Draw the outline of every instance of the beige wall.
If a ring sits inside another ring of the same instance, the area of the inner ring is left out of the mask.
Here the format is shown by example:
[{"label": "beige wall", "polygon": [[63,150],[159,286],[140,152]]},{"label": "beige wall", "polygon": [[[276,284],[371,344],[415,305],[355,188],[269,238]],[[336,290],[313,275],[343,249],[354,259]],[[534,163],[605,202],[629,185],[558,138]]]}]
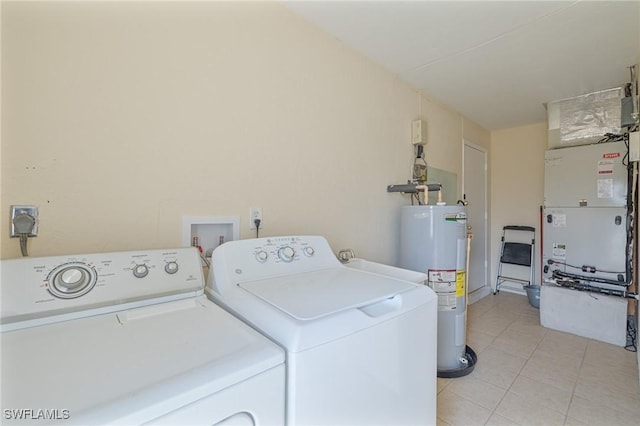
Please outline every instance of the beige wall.
[{"label": "beige wall", "polygon": [[[491,132],[489,132],[472,121],[463,118],[463,137],[464,141],[469,142],[484,149],[489,153],[491,149]],[[488,217],[491,218],[491,195],[492,191],[491,174],[488,172],[487,179],[487,200],[486,200]],[[491,158],[487,153],[487,169],[491,171]],[[489,221],[487,231],[490,236],[490,223]]]},{"label": "beige wall", "polygon": [[[490,270],[491,282],[495,283],[495,272],[499,255],[500,239],[504,225],[521,225],[532,226],[536,228],[536,242],[539,243],[540,229],[540,207],[543,203],[544,181],[544,152],[547,148],[547,122],[537,124],[495,131],[491,135],[490,167],[491,185],[491,238],[490,243],[491,253]],[[535,277],[539,282],[540,260],[540,247],[538,243],[535,260],[536,264]]]},{"label": "beige wall", "polygon": [[[12,204],[34,204],[40,207],[40,235],[29,242],[32,256],[176,246],[181,244],[181,220],[184,215],[240,216],[242,239],[253,235],[248,226],[249,207],[262,207],[265,225],[261,235],[324,234],[335,250],[351,246],[359,256],[395,264],[398,207],[409,201],[401,195],[385,193],[387,184],[405,182],[410,176],[413,149],[410,144],[411,121],[421,115],[429,124],[428,165],[457,173],[461,182],[463,117],[418,94],[416,90],[275,3],[212,2],[96,3],[2,3],[2,215],[0,240],[3,258],[19,257],[18,241],[9,239],[9,222],[4,215]],[[489,133],[473,125],[474,132]]]},{"label": "beige wall", "polygon": [[463,135],[465,140],[481,147],[489,151],[491,147],[491,133],[486,130],[472,121],[467,119],[463,119]]},{"label": "beige wall", "polygon": [[[421,104],[420,108],[423,116],[427,117],[428,125],[428,142],[426,149],[427,160],[429,166],[453,172],[457,174],[457,193],[455,198],[457,199],[461,196],[462,156],[462,152],[463,142],[462,138],[463,122],[462,116],[457,113],[442,107],[434,101],[425,96],[421,96]],[[456,141],[453,143],[442,143],[445,141]]]}]

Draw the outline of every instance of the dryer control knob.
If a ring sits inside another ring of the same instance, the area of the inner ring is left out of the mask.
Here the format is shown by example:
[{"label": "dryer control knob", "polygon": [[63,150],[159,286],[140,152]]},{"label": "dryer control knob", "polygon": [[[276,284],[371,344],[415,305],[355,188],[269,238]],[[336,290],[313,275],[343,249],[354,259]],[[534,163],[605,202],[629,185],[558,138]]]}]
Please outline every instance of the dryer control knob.
[{"label": "dryer control knob", "polygon": [[179,269],[178,263],[175,261],[169,261],[165,266],[165,272],[169,274],[175,274]]},{"label": "dryer control knob", "polygon": [[258,261],[262,263],[266,262],[268,258],[268,254],[266,251],[262,250],[256,252],[255,256]]},{"label": "dryer control knob", "polygon": [[283,246],[285,247],[281,247],[278,251],[278,257],[283,261],[288,263],[289,262],[293,261],[295,254],[295,252],[293,248],[289,246]]},{"label": "dryer control knob", "polygon": [[309,257],[313,256],[315,254],[315,250],[312,247],[308,246],[303,249],[304,254]]},{"label": "dryer control knob", "polygon": [[146,265],[142,264],[140,265],[136,265],[133,270],[133,275],[138,278],[142,278],[148,275],[149,271],[148,267]]}]

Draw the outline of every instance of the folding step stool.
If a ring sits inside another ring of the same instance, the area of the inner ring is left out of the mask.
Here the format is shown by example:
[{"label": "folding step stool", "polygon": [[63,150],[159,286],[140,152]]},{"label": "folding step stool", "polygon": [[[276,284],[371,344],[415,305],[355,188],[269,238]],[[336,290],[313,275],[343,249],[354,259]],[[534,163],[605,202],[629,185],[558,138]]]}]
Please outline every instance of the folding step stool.
[{"label": "folding step stool", "polygon": [[[503,227],[503,232],[501,240],[502,246],[497,271],[496,284],[493,295],[500,291],[500,286],[503,282],[508,281],[519,283],[525,285],[529,285],[533,284],[534,276],[534,260],[535,228],[528,226],[507,225]],[[515,265],[530,268],[529,280],[516,277],[503,275],[502,270],[503,264]],[[531,243],[511,241],[508,235],[514,237],[516,232],[528,232],[532,233]]]}]

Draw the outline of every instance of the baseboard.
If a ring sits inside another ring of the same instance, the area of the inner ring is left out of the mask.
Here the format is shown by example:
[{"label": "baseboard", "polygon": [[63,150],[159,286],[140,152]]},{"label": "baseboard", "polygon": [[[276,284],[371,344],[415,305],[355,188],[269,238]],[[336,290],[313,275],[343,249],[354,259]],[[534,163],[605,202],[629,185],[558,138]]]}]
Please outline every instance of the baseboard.
[{"label": "baseboard", "polygon": [[492,290],[490,286],[484,286],[480,288],[479,288],[468,294],[468,304],[470,304],[474,303],[491,294]]}]

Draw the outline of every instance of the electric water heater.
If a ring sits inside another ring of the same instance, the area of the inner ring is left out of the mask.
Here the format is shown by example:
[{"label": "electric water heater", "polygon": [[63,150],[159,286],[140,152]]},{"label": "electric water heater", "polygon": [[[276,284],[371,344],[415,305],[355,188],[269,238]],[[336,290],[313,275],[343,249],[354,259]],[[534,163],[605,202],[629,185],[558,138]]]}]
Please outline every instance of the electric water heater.
[{"label": "electric water heater", "polygon": [[438,334],[437,358],[438,376],[443,377],[457,377],[470,373],[476,360],[474,352],[466,346],[466,288],[467,224],[466,207],[458,205],[453,206],[439,205],[417,205],[415,206],[403,206],[401,212],[400,267],[424,273],[428,276],[428,284],[438,296]]}]

